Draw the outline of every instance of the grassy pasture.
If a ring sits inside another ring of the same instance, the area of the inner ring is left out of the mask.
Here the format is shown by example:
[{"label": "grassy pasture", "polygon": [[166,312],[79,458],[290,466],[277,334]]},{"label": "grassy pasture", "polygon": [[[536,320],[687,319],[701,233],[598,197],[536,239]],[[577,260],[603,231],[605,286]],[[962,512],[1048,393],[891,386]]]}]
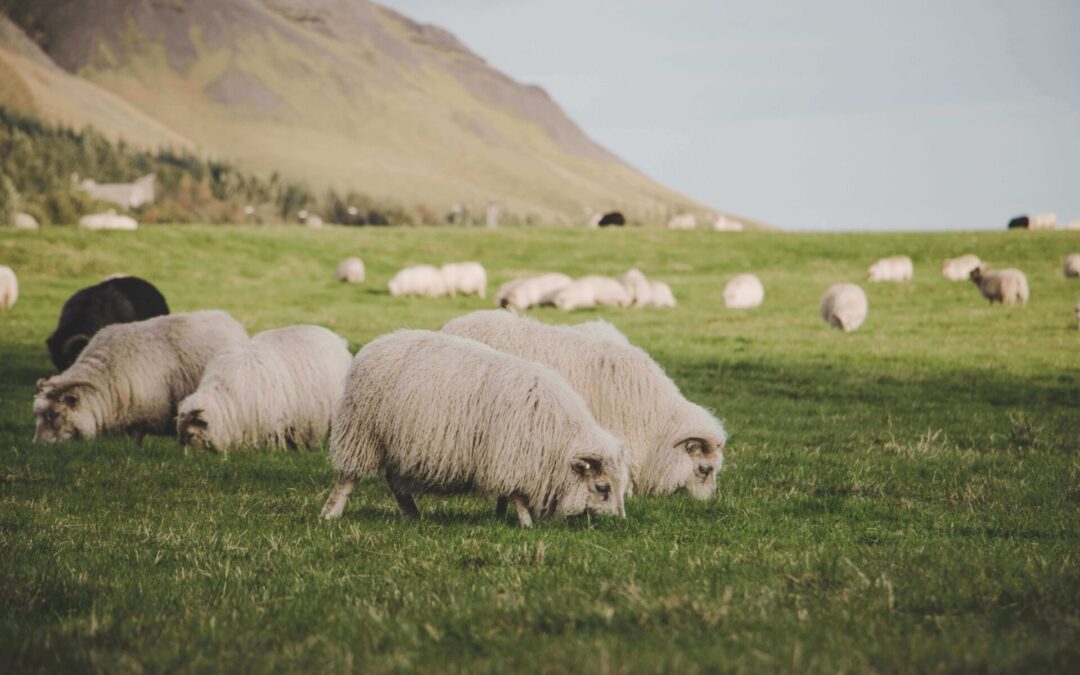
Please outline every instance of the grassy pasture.
[{"label": "grassy pasture", "polygon": [[[22,298],[0,321],[0,671],[354,671],[825,672],[1077,672],[1080,661],[1080,343],[1073,315],[1080,282],[1062,278],[1061,259],[1080,248],[1076,232],[814,235],[643,231],[149,228],[135,233],[88,233],[64,229],[0,233],[0,261],[19,273]],[[634,498],[626,520],[546,522],[527,532],[494,518],[491,504],[475,498],[420,499],[421,523],[402,523],[384,483],[362,482],[340,522],[317,519],[333,477],[323,454],[265,452],[216,456],[186,453],[171,438],[149,438],[141,450],[124,438],[34,448],[30,405],[35,380],[52,372],[43,344],[68,294],[113,272],[135,273],[156,282],[175,310],[226,308],[252,332],[302,322],[320,323],[348,337],[354,351],[375,336],[399,327],[435,328],[460,313],[489,306],[490,299],[405,300],[388,297],[384,283],[404,263],[480,259],[489,271],[489,293],[511,276],[544,271],[620,273],[632,264],[671,284],[680,303],[676,310],[537,311],[548,322],[606,317],[653,354],[692,399],[715,408],[732,435],[716,500]],[[861,280],[873,259],[904,251],[916,261],[913,284],[867,286],[871,314],[859,333],[832,332],[817,316],[818,297],[831,282]],[[970,283],[947,282],[937,271],[942,258],[967,252],[1027,272],[1033,296],[1028,308],[989,307]],[[727,311],[719,299],[726,278],[753,270],[766,285],[766,304],[757,311]],[[350,253],[364,257],[368,283],[347,287],[332,280],[336,262]]]}]

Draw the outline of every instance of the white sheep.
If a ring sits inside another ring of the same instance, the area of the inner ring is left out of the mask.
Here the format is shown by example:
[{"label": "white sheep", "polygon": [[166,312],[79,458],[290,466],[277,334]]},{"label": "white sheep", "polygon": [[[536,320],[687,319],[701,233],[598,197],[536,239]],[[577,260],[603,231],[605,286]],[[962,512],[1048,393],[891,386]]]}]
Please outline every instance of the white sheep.
[{"label": "white sheep", "polygon": [[541,299],[541,304],[552,305],[564,311],[601,306],[628,307],[631,303],[631,296],[624,285],[615,279],[597,275],[589,275],[573,281],[570,285],[549,294]]},{"label": "white sheep", "polygon": [[872,283],[881,282],[906,282],[911,280],[913,276],[913,264],[911,258],[907,256],[893,256],[878,260],[868,268],[868,281]]},{"label": "white sheep", "polygon": [[15,273],[10,267],[6,266],[0,265],[0,309],[9,310],[14,306],[18,299],[19,293],[18,279]]},{"label": "white sheep", "polygon": [[324,227],[324,221],[319,215],[309,214],[304,220],[304,225],[308,228],[316,229]]},{"label": "white sheep", "polygon": [[176,404],[195,391],[206,366],[217,353],[247,342],[247,335],[243,327],[225,312],[215,310],[161,316],[141,321],[108,325],[95,334],[70,368],[52,378],[38,380],[34,408],[36,419],[35,443],[52,443],[73,438],[90,439],[101,433],[127,432],[140,444],[145,433],[168,434],[175,430]]},{"label": "white sheep", "polygon": [[671,217],[667,224],[668,229],[677,230],[691,230],[695,229],[697,224],[695,215],[691,213],[682,213]]},{"label": "white sheep", "polygon": [[589,337],[571,327],[547,325],[526,317],[518,317],[506,312],[488,310],[471,313],[448,322],[442,331],[473,339],[510,354],[534,360],[556,370],[585,400],[597,421],[625,443],[634,490],[644,494],[668,494],[684,486],[694,498],[709,498],[716,490],[716,472],[722,468],[726,435],[723,425],[705,409],[685,399],[676,385],[646,352],[637,347]]},{"label": "white sheep", "polygon": [[1073,220],[1066,223],[1062,228],[1066,230],[1075,231],[1080,230],[1080,220]]},{"label": "white sheep", "polygon": [[365,267],[363,261],[358,257],[353,256],[342,260],[337,267],[336,273],[337,281],[354,284],[364,283],[366,275]]},{"label": "white sheep", "polygon": [[731,279],[723,290],[723,300],[727,308],[738,309],[755,308],[760,306],[764,299],[764,288],[762,283],[756,275],[747,273],[738,275]]},{"label": "white sheep", "polygon": [[713,227],[715,231],[722,232],[742,232],[745,228],[743,223],[737,220],[724,215],[725,214],[718,214],[714,220]]},{"label": "white sheep", "polygon": [[474,294],[481,298],[486,298],[487,277],[483,266],[476,262],[466,262],[462,263],[448,263],[441,266],[441,271],[447,291],[451,295],[463,294],[468,295]]},{"label": "white sheep", "polygon": [[325,328],[310,324],[266,331],[258,334],[245,344],[219,353],[207,365],[197,390],[180,403],[176,427],[181,443],[194,448],[224,452],[234,449],[263,447],[284,448],[317,448],[326,436],[333,410],[343,391],[344,380],[352,360],[346,340]]},{"label": "white sheep", "polygon": [[650,281],[650,297],[649,306],[659,308],[675,308],[677,303],[674,295],[670,287],[666,283],[659,281]]},{"label": "white sheep", "polygon": [[1026,305],[1029,298],[1028,282],[1025,275],[1019,270],[1011,268],[996,270],[991,270],[988,265],[982,264],[971,272],[970,277],[985,298],[992,304],[996,301],[1005,304],[1017,304]]},{"label": "white sheep", "polygon": [[41,226],[33,215],[22,212],[16,212],[14,220],[14,226],[19,229],[30,230],[38,230]]},{"label": "white sheep", "polygon": [[1052,213],[1045,213],[1032,216],[1029,221],[1029,229],[1034,230],[1052,230],[1057,228],[1057,218],[1056,214],[1051,212]]},{"label": "white sheep", "polygon": [[649,281],[641,271],[636,268],[631,268],[617,279],[626,289],[630,296],[631,306],[640,307],[645,307],[651,305],[651,286]]},{"label": "white sheep", "polygon": [[448,292],[442,273],[439,269],[429,265],[419,265],[402,269],[389,281],[388,286],[389,291],[392,296],[412,296],[434,298],[445,296]]},{"label": "white sheep", "polygon": [[829,287],[821,299],[820,308],[821,317],[831,326],[846,332],[851,332],[859,328],[865,320],[868,312],[868,302],[865,293],[858,285],[847,283],[842,283]]},{"label": "white sheep", "polygon": [[92,230],[137,230],[138,224],[134,219],[128,216],[117,214],[115,210],[110,210],[103,213],[88,215],[81,218],[77,223],[80,228]]},{"label": "white sheep", "polygon": [[1080,277],[1080,254],[1069,254],[1064,261],[1063,272],[1065,277]]},{"label": "white sheep", "polygon": [[542,298],[558,290],[571,284],[573,280],[569,276],[559,273],[551,273],[532,277],[509,281],[501,286],[495,298],[495,304],[500,307],[510,307],[520,310],[525,310],[540,303]]},{"label": "white sheep", "polygon": [[975,255],[971,254],[966,254],[953,258],[944,260],[941,267],[941,270],[944,277],[952,281],[966,281],[970,279],[971,272],[981,264],[981,260]]},{"label": "white sheep", "polygon": [[403,516],[412,520],[420,516],[412,495],[427,492],[443,494],[478,492],[490,497],[508,497],[514,502],[521,526],[530,527],[533,517],[566,516],[584,512],[607,513],[625,517],[623,501],[629,480],[625,453],[619,442],[590,416],[584,401],[553,371],[535,362],[504,354],[470,340],[432,331],[400,330],[370,342],[355,357],[332,422],[329,458],[340,475],[322,512],[327,519],[340,517],[357,478],[369,475],[385,475]]},{"label": "white sheep", "polygon": [[629,339],[614,325],[602,319],[599,319],[572,325],[568,327],[586,336],[594,339],[610,341],[619,344],[626,345],[630,345]]}]

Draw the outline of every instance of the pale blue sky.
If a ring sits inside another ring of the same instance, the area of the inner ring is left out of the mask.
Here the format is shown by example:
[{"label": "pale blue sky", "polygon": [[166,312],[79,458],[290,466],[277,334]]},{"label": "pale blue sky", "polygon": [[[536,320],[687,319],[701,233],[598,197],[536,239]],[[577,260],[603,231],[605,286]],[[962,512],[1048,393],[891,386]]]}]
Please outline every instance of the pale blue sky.
[{"label": "pale blue sky", "polygon": [[1016,213],[1055,211],[1060,221],[1080,219],[1080,0],[819,0],[815,2],[653,0],[382,0],[416,20],[446,27],[494,66],[522,82],[540,84],[590,136],[653,178],[709,205],[791,229],[1000,229]]}]

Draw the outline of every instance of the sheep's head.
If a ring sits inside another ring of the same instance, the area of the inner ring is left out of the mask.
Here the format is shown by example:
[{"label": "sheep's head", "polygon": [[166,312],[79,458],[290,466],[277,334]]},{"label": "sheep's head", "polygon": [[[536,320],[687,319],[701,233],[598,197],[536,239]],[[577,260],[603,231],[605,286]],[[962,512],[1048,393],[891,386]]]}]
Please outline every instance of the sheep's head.
[{"label": "sheep's head", "polygon": [[726,439],[721,435],[718,437],[694,436],[684,439],[677,444],[676,448],[685,454],[690,463],[691,469],[688,473],[684,486],[691,495],[699,499],[707,499],[713,496],[716,490],[716,476],[718,471],[722,469],[724,459],[723,450]]},{"label": "sheep's head", "polygon": [[51,380],[39,379],[33,406],[36,422],[34,442],[48,444],[71,439],[84,439],[93,438],[97,431],[97,424],[88,400],[96,391],[95,385],[86,381],[55,382]]},{"label": "sheep's head", "polygon": [[569,473],[568,486],[556,503],[556,513],[561,516],[568,516],[583,513],[609,514],[625,518],[624,498],[629,481],[629,477],[625,462],[620,461],[623,455],[619,453],[616,460],[599,454],[576,454],[570,461],[565,470]]},{"label": "sheep's head", "polygon": [[209,423],[205,416],[205,411],[201,409],[191,409],[181,412],[177,419],[177,434],[182,445],[200,450],[214,450],[209,434]]},{"label": "sheep's head", "polygon": [[988,266],[985,264],[981,264],[970,271],[970,279],[978,285],[989,270]]},{"label": "sheep's head", "polygon": [[660,445],[641,469],[638,486],[645,493],[667,494],[683,488],[696,499],[709,499],[716,492],[716,475],[723,468],[726,434],[722,424],[703,408],[691,403],[682,416],[683,420],[661,439]]},{"label": "sheep's head", "polygon": [[45,341],[53,361],[61,370],[65,370],[72,365],[89,342],[89,336],[81,334],[70,336],[61,342],[58,335],[54,334]]}]

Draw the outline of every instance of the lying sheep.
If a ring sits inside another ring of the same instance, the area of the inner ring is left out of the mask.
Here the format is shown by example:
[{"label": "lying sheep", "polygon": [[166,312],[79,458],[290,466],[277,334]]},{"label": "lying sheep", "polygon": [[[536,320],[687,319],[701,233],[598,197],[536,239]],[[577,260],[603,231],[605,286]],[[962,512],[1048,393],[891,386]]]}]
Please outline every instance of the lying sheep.
[{"label": "lying sheep", "polygon": [[1071,254],[1065,257],[1063,271],[1065,277],[1080,277],[1080,254]]},{"label": "lying sheep", "polygon": [[649,281],[641,271],[636,268],[632,268],[616,279],[625,287],[630,297],[630,306],[641,307],[645,307],[651,305],[651,286]]},{"label": "lying sheep", "polygon": [[573,281],[569,276],[559,273],[551,273],[507,282],[500,287],[495,299],[496,305],[504,308],[509,307],[521,310],[526,310],[540,303],[542,298],[562,288],[570,285]]},{"label": "lying sheep", "polygon": [[22,212],[16,212],[14,220],[14,225],[17,229],[32,230],[36,230],[40,229],[40,225],[35,217],[30,214]]},{"label": "lying sheep", "polygon": [[354,256],[342,260],[337,267],[336,273],[337,281],[354,284],[363,283],[366,275],[364,263],[360,258]]},{"label": "lying sheep", "polygon": [[612,324],[602,319],[576,324],[569,327],[581,334],[594,339],[610,341],[622,345],[630,345],[628,338]]},{"label": "lying sheep", "polygon": [[695,215],[691,213],[682,213],[671,217],[667,224],[668,229],[677,230],[691,230],[695,229],[697,224]]},{"label": "lying sheep", "polygon": [[59,375],[38,380],[34,408],[36,419],[35,443],[50,443],[70,439],[90,439],[101,433],[127,432],[140,444],[145,434],[167,434],[173,432],[178,402],[194,392],[206,366],[216,354],[248,341],[244,328],[225,312],[212,310],[162,316],[143,321],[109,325],[95,335],[72,366]]},{"label": "lying sheep", "polygon": [[747,273],[738,275],[729,281],[723,291],[723,300],[727,308],[738,309],[755,308],[760,306],[764,299],[764,287],[759,278],[752,274]]},{"label": "lying sheep", "polygon": [[992,304],[996,301],[1005,304],[1017,304],[1026,305],[1029,297],[1028,283],[1025,275],[1019,270],[1010,268],[999,270],[991,270],[987,264],[982,264],[971,272],[970,277],[985,298]]},{"label": "lying sheep", "polygon": [[634,490],[646,494],[669,494],[684,486],[692,496],[703,499],[710,497],[716,490],[716,472],[722,468],[726,436],[723,425],[705,409],[686,400],[675,384],[641,348],[588,337],[571,327],[545,325],[532,319],[504,312],[488,310],[470,313],[444,325],[444,332],[476,340],[513,355],[534,360],[557,370],[585,400],[597,422],[625,442]]},{"label": "lying sheep", "polygon": [[942,264],[941,270],[944,277],[952,281],[965,281],[970,279],[971,272],[981,264],[981,260],[976,256],[972,254],[966,254],[958,257],[944,260]]},{"label": "lying sheep", "polygon": [[868,310],[868,302],[864,292],[857,284],[843,283],[830,287],[822,297],[820,305],[820,313],[823,319],[831,326],[846,332],[854,331],[862,325],[866,318]]},{"label": "lying sheep", "polygon": [[430,265],[418,265],[400,270],[388,283],[389,292],[393,296],[410,296],[434,298],[445,296],[448,292],[441,270]]},{"label": "lying sheep", "polygon": [[56,328],[46,343],[51,359],[58,370],[62,371],[71,366],[85,346],[96,333],[107,325],[143,320],[169,314],[169,308],[164,297],[155,286],[141,278],[121,275],[79,290],[64,303]]},{"label": "lying sheep", "polygon": [[442,494],[477,492],[490,496],[509,496],[515,505],[521,526],[529,527],[535,517],[565,516],[586,512],[625,515],[623,501],[628,481],[625,453],[617,440],[590,416],[583,400],[553,371],[537,363],[498,352],[470,340],[430,331],[400,330],[370,342],[355,357],[333,419],[330,446],[331,463],[341,473],[322,512],[327,520],[340,517],[358,476],[385,475],[403,516],[412,520],[420,516],[412,495],[427,492]]},{"label": "lying sheep", "polygon": [[10,267],[0,265],[0,309],[9,310],[15,305],[18,299],[19,291],[18,280],[16,274]]},{"label": "lying sheep", "polygon": [[481,264],[474,262],[465,262],[463,263],[449,263],[442,266],[441,271],[447,291],[451,295],[463,294],[468,295],[474,294],[481,298],[485,298],[487,281],[486,272]]},{"label": "lying sheep", "polygon": [[649,306],[657,308],[675,308],[677,303],[674,295],[671,289],[666,283],[658,281],[650,281],[650,297]]},{"label": "lying sheep", "polygon": [[261,332],[244,345],[220,353],[208,363],[197,390],[183,400],[178,409],[177,433],[184,446],[221,452],[242,448],[266,447],[283,448],[317,448],[328,433],[331,414],[342,393],[344,380],[352,360],[346,340],[320,326],[304,325]]},{"label": "lying sheep", "polygon": [[913,276],[913,264],[911,258],[907,256],[893,256],[878,260],[868,268],[868,281],[872,283],[881,282],[903,282],[910,281]]},{"label": "lying sheep", "polygon": [[92,230],[137,230],[138,224],[134,219],[128,216],[117,214],[114,209],[107,212],[84,216],[77,222],[80,228]]},{"label": "lying sheep", "polygon": [[631,296],[624,285],[618,281],[609,277],[594,275],[589,275],[573,281],[570,285],[549,294],[541,299],[541,304],[554,306],[564,311],[601,306],[628,307],[632,303]]}]

